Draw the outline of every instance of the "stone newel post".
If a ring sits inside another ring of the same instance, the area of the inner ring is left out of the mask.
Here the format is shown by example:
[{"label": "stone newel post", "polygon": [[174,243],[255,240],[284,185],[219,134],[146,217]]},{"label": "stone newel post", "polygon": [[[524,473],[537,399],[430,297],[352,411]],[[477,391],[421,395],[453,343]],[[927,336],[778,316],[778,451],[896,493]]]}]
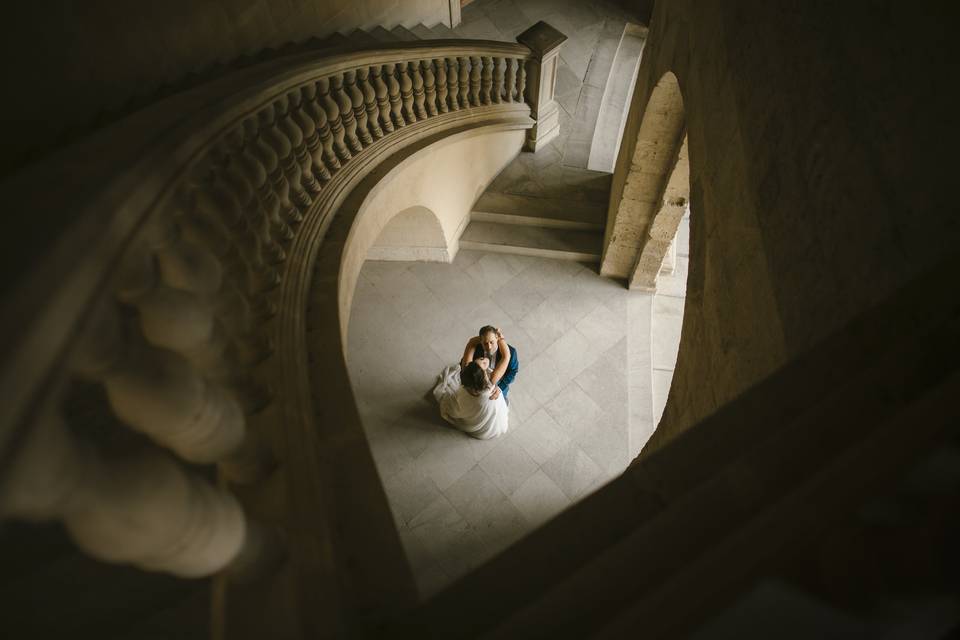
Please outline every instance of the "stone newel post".
[{"label": "stone newel post", "polygon": [[528,131],[525,149],[534,153],[559,135],[559,107],[554,99],[560,48],[567,37],[545,22],[540,21],[518,36],[517,41],[532,49],[532,56],[527,65],[526,98],[531,107],[531,115],[537,123]]}]

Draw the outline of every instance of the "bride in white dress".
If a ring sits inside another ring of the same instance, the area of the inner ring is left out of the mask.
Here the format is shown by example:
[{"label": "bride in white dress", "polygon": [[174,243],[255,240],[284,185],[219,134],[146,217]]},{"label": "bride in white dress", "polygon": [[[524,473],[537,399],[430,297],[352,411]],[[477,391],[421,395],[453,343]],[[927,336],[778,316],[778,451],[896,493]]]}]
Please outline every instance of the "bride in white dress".
[{"label": "bride in white dress", "polygon": [[487,370],[489,363],[481,358],[461,368],[460,364],[452,365],[445,368],[439,377],[439,381],[433,392],[440,405],[441,416],[453,426],[474,438],[483,439],[490,439],[506,433],[508,429],[508,407],[502,394],[497,394],[496,398],[490,398],[492,386]]}]

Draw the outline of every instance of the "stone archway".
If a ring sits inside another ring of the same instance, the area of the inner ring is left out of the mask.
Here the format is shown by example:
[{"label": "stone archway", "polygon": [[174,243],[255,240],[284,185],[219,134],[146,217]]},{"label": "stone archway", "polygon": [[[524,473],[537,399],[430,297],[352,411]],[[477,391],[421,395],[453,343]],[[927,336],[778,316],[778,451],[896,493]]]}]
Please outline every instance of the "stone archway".
[{"label": "stone archway", "polygon": [[380,260],[405,261],[449,262],[451,258],[443,228],[436,214],[429,208],[417,205],[404,209],[391,218],[367,253],[367,259]]},{"label": "stone archway", "polygon": [[601,275],[625,280],[630,288],[653,290],[658,272],[689,198],[689,165],[687,159],[684,104],[677,77],[669,70],[661,78],[653,90],[642,115],[625,179],[614,181],[601,266]]}]

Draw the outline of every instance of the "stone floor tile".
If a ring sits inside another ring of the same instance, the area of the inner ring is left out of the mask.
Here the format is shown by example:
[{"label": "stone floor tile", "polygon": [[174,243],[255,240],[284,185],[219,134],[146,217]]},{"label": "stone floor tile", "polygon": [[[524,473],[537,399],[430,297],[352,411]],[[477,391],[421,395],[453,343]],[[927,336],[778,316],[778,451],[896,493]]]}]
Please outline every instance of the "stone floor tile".
[{"label": "stone floor tile", "polygon": [[425,601],[434,596],[453,582],[453,578],[438,564],[433,564],[419,571],[415,572],[414,576],[419,596],[421,601]]},{"label": "stone floor tile", "polygon": [[475,325],[473,329],[472,336],[477,336],[480,326],[491,325],[497,327],[512,325],[512,319],[499,305],[494,298],[485,297],[474,301],[478,303],[466,315]]},{"label": "stone floor tile", "polygon": [[435,484],[443,492],[464,476],[475,464],[474,456],[470,448],[469,437],[465,437],[458,431],[448,430],[433,438],[421,454],[415,458],[415,463]]},{"label": "stone floor tile", "polygon": [[689,258],[678,256],[676,262],[676,268],[672,274],[659,274],[657,278],[657,294],[664,295],[679,297],[684,297],[686,292],[687,280],[689,264]]},{"label": "stone floor tile", "polygon": [[625,425],[617,425],[606,411],[598,420],[589,424],[582,437],[577,440],[580,447],[603,471],[604,477],[608,478],[621,474],[626,468],[629,462],[628,435]]},{"label": "stone floor tile", "polygon": [[412,570],[415,574],[437,564],[437,560],[431,549],[431,546],[427,544],[419,537],[414,534],[412,530],[405,526],[398,528],[398,533],[408,561]]},{"label": "stone floor tile", "polygon": [[405,523],[409,523],[412,519],[421,513],[428,505],[442,495],[430,478],[416,467],[409,467],[383,480],[389,502],[394,506]]},{"label": "stone floor tile", "polygon": [[445,496],[440,495],[408,524],[413,534],[420,538],[423,543],[429,546],[439,565],[449,576],[460,576],[480,565],[489,555],[482,540],[466,521],[449,502]]},{"label": "stone floor tile", "polygon": [[577,329],[589,342],[592,348],[602,353],[618,342],[625,334],[625,320],[623,316],[619,316],[603,305],[599,305],[575,325]]},{"label": "stone floor tile", "polygon": [[579,291],[573,296],[569,290],[561,290],[553,293],[547,298],[552,308],[567,322],[569,326],[573,326],[601,304],[599,300],[585,291]]},{"label": "stone floor tile", "polygon": [[519,286],[511,280],[495,291],[493,296],[504,311],[516,322],[521,322],[528,314],[539,306],[547,298],[539,292]]},{"label": "stone floor tile", "polygon": [[478,513],[478,522],[474,525],[476,531],[491,555],[499,553],[518,540],[530,530],[531,526],[514,504],[508,498],[491,505],[488,509]]},{"label": "stone floor tile", "polygon": [[610,356],[610,349],[574,378],[574,382],[600,407],[604,409],[610,416],[625,427],[627,418],[629,397],[627,381],[624,375],[626,355],[625,350],[615,355],[615,359]]},{"label": "stone floor tile", "polygon": [[540,467],[543,471],[563,492],[572,501],[578,501],[602,477],[602,469],[573,441],[559,451],[549,460]]},{"label": "stone floor tile", "polygon": [[409,268],[409,272],[420,280],[448,307],[466,310],[475,306],[476,295],[476,286],[474,280],[456,265],[440,263],[424,263],[414,263]]},{"label": "stone floor tile", "polygon": [[519,273],[522,269],[518,264],[507,259],[508,254],[500,254],[488,253],[464,271],[484,293],[490,294],[497,290]]},{"label": "stone floor tile", "polygon": [[685,297],[680,297],[665,295],[658,292],[654,297],[653,302],[652,312],[655,316],[659,315],[663,317],[674,317],[682,320],[684,314],[685,302]]},{"label": "stone floor tile", "polygon": [[654,368],[673,369],[676,365],[682,326],[682,316],[654,312],[652,319],[652,360]]},{"label": "stone floor tile", "polygon": [[537,403],[544,405],[554,399],[564,388],[569,382],[568,373],[560,368],[551,354],[544,352],[535,357],[524,369],[524,376],[528,382],[526,387]]},{"label": "stone floor tile", "polygon": [[[509,395],[510,421],[510,429],[514,430],[528,420],[541,406],[526,387],[533,383],[532,379],[528,384],[514,382],[511,386]],[[521,380],[521,376],[524,375],[524,363],[521,359],[521,370],[518,374],[517,380]]]},{"label": "stone floor tile", "polygon": [[402,441],[396,434],[388,432],[381,432],[371,437],[368,430],[368,440],[371,446],[371,451],[381,478],[385,479],[412,466],[415,459],[410,454]]},{"label": "stone floor tile", "polygon": [[[470,438],[468,435],[469,445],[469,449],[475,461],[478,462],[483,459],[486,455],[496,447],[501,437],[488,439],[482,439]],[[513,428],[514,421],[512,415],[510,418],[510,428]]]},{"label": "stone floor tile", "polygon": [[653,399],[653,413],[654,425],[658,424],[663,414],[667,400],[674,373],[674,369],[660,369],[654,368],[652,374],[652,379],[653,387],[652,391]]},{"label": "stone floor tile", "polygon": [[518,323],[530,336],[537,351],[542,352],[565,334],[571,325],[565,321],[560,313],[556,302],[546,299]]},{"label": "stone floor tile", "polygon": [[408,450],[414,458],[419,457],[433,441],[451,434],[459,436],[459,432],[441,418],[436,402],[432,397],[428,398],[419,398],[411,399],[410,404],[402,410],[392,428],[396,430],[397,437],[401,439]]},{"label": "stone floor tile", "polygon": [[588,427],[602,418],[603,410],[575,383],[570,383],[544,408],[561,428],[575,441],[588,432]]},{"label": "stone floor tile", "polygon": [[579,332],[575,329],[570,329],[547,349],[546,353],[551,356],[556,366],[560,368],[563,380],[571,380],[603,355],[603,350],[598,349]]},{"label": "stone floor tile", "polygon": [[539,409],[521,427],[513,432],[513,437],[538,464],[542,464],[548,460],[564,446],[570,442],[570,436],[559,427],[546,411]]},{"label": "stone floor tile", "polygon": [[474,465],[470,470],[444,492],[450,502],[467,521],[474,525],[483,520],[482,515],[497,503],[507,499],[507,495],[502,492],[479,465]]},{"label": "stone floor tile", "polygon": [[499,438],[500,442],[480,461],[479,465],[502,492],[508,496],[539,468],[536,462],[510,434]]},{"label": "stone floor tile", "polygon": [[527,522],[533,527],[537,527],[561,512],[571,504],[569,499],[550,477],[545,474],[542,470],[538,470],[509,497]]},{"label": "stone floor tile", "polygon": [[[460,249],[457,253],[451,264],[460,268],[464,271],[488,254],[486,252],[464,249]],[[365,270],[369,260],[364,265],[363,269]]]}]

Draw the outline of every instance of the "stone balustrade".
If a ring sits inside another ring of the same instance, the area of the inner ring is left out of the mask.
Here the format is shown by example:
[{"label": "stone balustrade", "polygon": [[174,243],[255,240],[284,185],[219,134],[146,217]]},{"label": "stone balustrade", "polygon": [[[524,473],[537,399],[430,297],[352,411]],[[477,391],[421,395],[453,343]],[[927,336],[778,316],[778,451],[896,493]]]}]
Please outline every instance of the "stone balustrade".
[{"label": "stone balustrade", "polygon": [[[313,402],[347,402],[349,398],[320,398],[309,378],[305,350],[310,315],[304,297],[325,232],[342,200],[376,165],[401,148],[466,128],[492,126],[533,127],[527,79],[535,54],[524,44],[444,41],[387,45],[373,51],[301,55],[242,72],[242,77],[172,99],[114,127],[89,143],[106,149],[132,147],[128,131],[144,136],[133,166],[116,159],[115,174],[105,173],[81,204],[64,196],[61,206],[92,233],[86,243],[72,226],[60,228],[57,249],[39,259],[4,303],[3,320],[14,345],[0,370],[7,402],[0,420],[0,456],[11,463],[0,474],[0,518],[62,521],[80,548],[97,558],[185,576],[208,576],[232,567],[249,582],[250,569],[274,566],[284,522],[231,496],[229,485],[265,486],[304,483],[293,489],[296,503],[319,504],[331,489],[311,485],[312,467],[289,462],[283,448],[311,449],[290,434],[315,432]],[[220,488],[176,461],[218,466]],[[91,421],[128,434],[120,446],[89,427]],[[364,486],[378,486],[371,463],[356,471]],[[313,333],[309,340],[339,340],[339,335]],[[384,498],[366,508],[389,514]],[[78,182],[94,167],[75,164]],[[291,537],[289,555],[297,559],[298,536]],[[29,190],[0,184],[4,194]],[[335,320],[339,309],[319,310]]]}]

